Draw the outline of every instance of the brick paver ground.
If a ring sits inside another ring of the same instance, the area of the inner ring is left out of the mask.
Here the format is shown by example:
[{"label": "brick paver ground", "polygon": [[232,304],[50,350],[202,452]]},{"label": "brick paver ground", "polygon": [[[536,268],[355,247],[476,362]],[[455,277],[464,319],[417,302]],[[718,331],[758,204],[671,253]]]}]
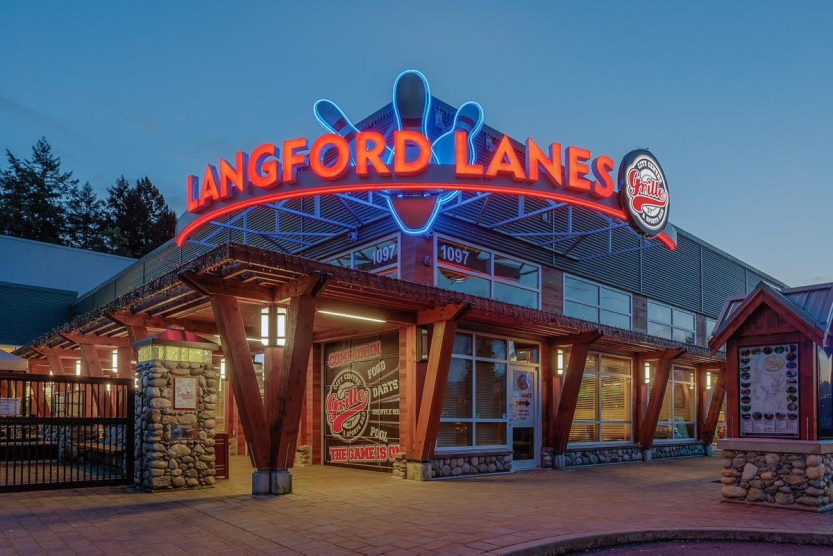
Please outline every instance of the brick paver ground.
[{"label": "brick paver ground", "polygon": [[311,554],[386,554],[432,552],[460,554],[521,549],[566,539],[609,532],[661,529],[726,528],[800,532],[833,535],[833,516],[829,515],[720,503],[720,458],[699,458],[563,470],[542,470],[473,479],[419,483],[393,479],[386,474],[318,466],[293,470],[294,494],[281,497],[254,497],[249,494],[249,470],[245,458],[232,458],[232,479],[218,482],[217,488],[183,492],[141,493],[119,487],[0,494],[0,555],[40,553],[224,553],[291,552]]}]

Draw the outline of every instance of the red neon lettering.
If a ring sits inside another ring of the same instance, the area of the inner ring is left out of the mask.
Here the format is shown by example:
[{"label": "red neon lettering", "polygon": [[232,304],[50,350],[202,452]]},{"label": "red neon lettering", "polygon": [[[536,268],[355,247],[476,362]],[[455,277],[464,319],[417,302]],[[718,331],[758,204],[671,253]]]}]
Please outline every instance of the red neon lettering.
[{"label": "red neon lettering", "polygon": [[308,144],[306,138],[298,138],[284,141],[283,146],[283,182],[289,184],[296,183],[296,178],[297,168],[306,165],[306,154],[295,151],[306,149]]},{"label": "red neon lettering", "polygon": [[372,167],[379,176],[387,177],[391,175],[391,171],[381,159],[382,154],[384,154],[386,147],[384,136],[376,132],[359,132],[356,141],[356,174],[360,177],[368,177],[368,164]]},{"label": "red neon lettering", "polygon": [[499,143],[495,152],[485,172],[486,177],[493,178],[500,174],[510,175],[514,181],[524,181],[526,177],[523,169],[508,136],[503,136]]},{"label": "red neon lettering", "polygon": [[222,159],[220,161],[220,199],[230,199],[233,195],[232,185],[245,194],[247,190],[247,176],[246,169],[247,154],[241,151],[236,154],[236,167],[231,166],[228,162]]},{"label": "red neon lettering", "polygon": [[593,185],[592,195],[598,198],[606,198],[612,196],[615,190],[614,182],[611,173],[615,165],[613,160],[609,156],[602,155],[593,160],[592,166],[592,170],[596,180]]},{"label": "red neon lettering", "polygon": [[[313,144],[310,150],[309,159],[309,164],[314,173],[323,179],[332,180],[339,179],[345,175],[349,166],[350,160],[350,151],[349,146],[344,138],[336,134],[325,134],[318,138]],[[336,160],[331,166],[327,166],[323,160],[324,153],[329,146],[336,151]]]},{"label": "red neon lettering", "polygon": [[470,157],[468,139],[467,133],[463,131],[456,131],[455,136],[455,176],[463,178],[481,178],[484,172],[484,168],[482,164],[476,164],[472,165],[468,163]]},{"label": "red neon lettering", "polygon": [[[417,132],[405,130],[394,131],[394,173],[398,176],[409,176],[416,175],[423,172],[428,166],[431,156],[431,144],[425,136]],[[417,158],[413,161],[407,161],[406,156],[408,142],[418,147],[419,152]]]},{"label": "red neon lettering", "polygon": [[591,190],[592,182],[585,177],[590,167],[585,163],[591,159],[591,151],[577,147],[571,146],[567,147],[566,188],[579,191],[590,192]]},{"label": "red neon lettering", "polygon": [[200,195],[200,206],[209,206],[216,200],[220,200],[220,195],[217,184],[219,180],[217,174],[216,166],[211,165],[207,165],[205,170],[202,189]]},{"label": "red neon lettering", "polygon": [[262,144],[255,149],[248,161],[248,181],[255,187],[263,189],[268,189],[277,186],[280,182],[279,164],[278,160],[279,152],[274,144]]},{"label": "red neon lettering", "polygon": [[558,143],[552,143],[549,148],[549,156],[545,155],[541,149],[533,139],[529,138],[526,144],[526,167],[528,175],[528,181],[535,183],[539,180],[539,169],[543,169],[546,177],[553,185],[560,187],[563,185],[563,175],[561,145]]},{"label": "red neon lettering", "polygon": [[188,212],[196,212],[201,206],[199,197],[195,199],[194,196],[194,192],[199,188],[199,177],[190,174],[187,179],[187,208]]}]

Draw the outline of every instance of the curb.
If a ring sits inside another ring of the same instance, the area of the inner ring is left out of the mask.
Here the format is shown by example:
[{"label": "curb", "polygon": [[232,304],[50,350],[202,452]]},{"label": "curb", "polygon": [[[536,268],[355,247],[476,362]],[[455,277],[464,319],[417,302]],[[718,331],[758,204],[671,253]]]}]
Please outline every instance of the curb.
[{"label": "curb", "polygon": [[768,530],[733,529],[725,528],[704,528],[702,529],[659,529],[640,531],[624,531],[605,533],[579,537],[541,539],[536,541],[505,547],[493,553],[498,554],[524,556],[543,555],[559,555],[623,545],[667,541],[725,541],[758,542],[827,546],[833,547],[833,533],[822,533]]}]

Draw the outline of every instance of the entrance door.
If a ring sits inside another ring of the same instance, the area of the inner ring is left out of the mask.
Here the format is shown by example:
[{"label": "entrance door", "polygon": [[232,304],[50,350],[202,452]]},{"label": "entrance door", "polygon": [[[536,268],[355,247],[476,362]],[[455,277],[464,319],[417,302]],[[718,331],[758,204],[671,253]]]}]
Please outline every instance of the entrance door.
[{"label": "entrance door", "polygon": [[537,369],[532,367],[510,366],[511,388],[511,435],[513,451],[513,469],[530,469],[538,466],[540,450],[540,441],[538,431],[538,377]]}]

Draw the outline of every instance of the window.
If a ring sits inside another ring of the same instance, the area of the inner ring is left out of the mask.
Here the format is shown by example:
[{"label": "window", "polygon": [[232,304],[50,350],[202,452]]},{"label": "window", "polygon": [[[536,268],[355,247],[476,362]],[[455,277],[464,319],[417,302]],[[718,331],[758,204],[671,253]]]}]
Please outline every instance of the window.
[{"label": "window", "polygon": [[477,247],[437,236],[435,248],[436,269],[435,274],[435,282],[438,287],[481,297],[496,299],[503,302],[537,309],[540,305],[540,267],[527,262]]},{"label": "window", "polygon": [[[705,388],[707,395],[706,405],[704,407],[704,412],[708,412],[711,406],[713,399],[714,389],[718,379],[718,371],[705,371]],[[726,395],[724,394],[721,405],[714,437],[713,438],[713,444],[717,445],[719,439],[726,437]]]},{"label": "window", "polygon": [[619,328],[631,330],[632,299],[630,295],[622,292],[570,276],[564,275],[564,315]]},{"label": "window", "polygon": [[[658,420],[655,439],[663,440],[696,439],[696,397],[695,370],[681,367],[675,367],[669,377]],[[653,394],[653,381],[656,374],[656,362],[649,363],[651,389],[649,396]]]},{"label": "window", "polygon": [[648,334],[684,343],[695,344],[695,317],[693,313],[677,309],[652,301],[648,301]]},{"label": "window", "polygon": [[[632,440],[632,400],[631,363],[629,359],[590,353],[587,358],[569,438],[569,442],[623,442]],[[569,351],[565,350],[565,358],[569,358]]]},{"label": "window", "polygon": [[455,338],[437,443],[437,448],[504,447],[508,445],[507,431],[509,422],[507,382],[508,364],[539,364],[539,345],[466,333],[459,333]]},{"label": "window", "polygon": [[357,248],[326,261],[334,265],[387,276],[398,277],[399,273],[399,257],[398,236],[393,236]]}]

